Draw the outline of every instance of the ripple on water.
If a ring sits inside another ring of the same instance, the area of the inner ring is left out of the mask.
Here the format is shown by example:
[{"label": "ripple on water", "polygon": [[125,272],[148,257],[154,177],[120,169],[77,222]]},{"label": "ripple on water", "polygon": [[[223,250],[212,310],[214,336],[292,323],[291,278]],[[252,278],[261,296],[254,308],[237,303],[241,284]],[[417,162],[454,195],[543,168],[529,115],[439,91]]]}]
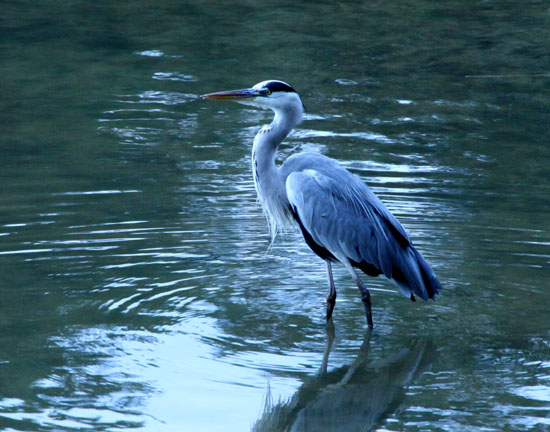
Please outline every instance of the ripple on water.
[{"label": "ripple on water", "polygon": [[159,104],[169,106],[182,104],[196,100],[200,97],[196,95],[188,93],[172,92],[149,90],[136,94],[124,94],[118,95],[119,99],[115,102],[132,105],[133,104]]},{"label": "ripple on water", "polygon": [[174,81],[190,82],[197,81],[197,78],[191,75],[187,75],[182,73],[176,72],[155,72],[152,78],[157,80]]},{"label": "ripple on water", "polygon": [[315,130],[309,129],[303,129],[301,128],[293,131],[292,136],[299,139],[306,138],[321,138],[334,137],[355,138],[363,140],[372,141],[377,141],[383,143],[394,143],[395,141],[384,135],[379,133],[369,132],[361,132],[345,133],[330,131]]},{"label": "ripple on water", "polygon": [[[129,94],[117,95],[118,99],[114,103],[122,105],[122,107],[103,111],[103,118],[97,119],[100,124],[98,131],[113,134],[122,139],[121,143],[148,147],[158,145],[162,142],[170,142],[171,137],[187,138],[197,129],[197,114],[193,112],[183,113],[177,106],[196,100],[198,96],[194,94],[151,90],[135,94]],[[159,80],[196,81],[193,76],[173,72],[165,73],[158,72],[153,78]]]},{"label": "ripple on water", "polygon": [[[130,427],[142,427],[146,421],[150,420],[150,416],[144,416],[139,408],[155,393],[155,381],[142,379],[141,373],[156,362],[155,348],[161,341],[148,332],[130,332],[123,328],[103,326],[91,328],[74,327],[65,329],[64,334],[49,338],[49,350],[62,349],[65,360],[62,365],[52,366],[52,371],[47,377],[36,380],[32,385],[39,401],[32,413],[19,412],[7,415],[15,420],[27,420],[60,428],[74,429],[85,427],[115,427],[121,424],[126,424]],[[119,407],[113,411],[113,406]]]},{"label": "ripple on water", "polygon": [[[546,385],[538,385],[534,386],[526,386],[520,387],[514,390],[513,393],[526,399],[541,402],[550,402],[550,386]],[[544,409],[550,410],[547,405]]]}]

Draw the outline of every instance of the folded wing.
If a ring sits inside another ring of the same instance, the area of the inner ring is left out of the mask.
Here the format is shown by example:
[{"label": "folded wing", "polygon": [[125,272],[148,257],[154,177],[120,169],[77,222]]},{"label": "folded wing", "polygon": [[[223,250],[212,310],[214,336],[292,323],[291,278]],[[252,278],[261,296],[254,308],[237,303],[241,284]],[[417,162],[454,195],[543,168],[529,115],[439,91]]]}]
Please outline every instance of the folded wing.
[{"label": "folded wing", "polygon": [[414,247],[403,227],[374,194],[358,177],[331,161],[331,167],[324,167],[320,162],[317,167],[298,170],[288,174],[286,181],[286,192],[294,216],[299,224],[305,239],[315,253],[325,259],[338,260],[347,259],[355,266],[372,276],[382,274],[396,282],[401,292],[414,300],[414,293],[423,299],[434,298],[441,288],[432,270],[421,255]]}]

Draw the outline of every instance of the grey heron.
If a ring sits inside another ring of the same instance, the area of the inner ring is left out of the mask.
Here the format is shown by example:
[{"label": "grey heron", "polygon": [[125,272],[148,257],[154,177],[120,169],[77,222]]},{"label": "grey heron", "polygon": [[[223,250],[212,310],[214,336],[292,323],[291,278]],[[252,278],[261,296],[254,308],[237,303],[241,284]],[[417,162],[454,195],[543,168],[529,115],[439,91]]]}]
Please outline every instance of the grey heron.
[{"label": "grey heron", "polygon": [[336,161],[319,153],[307,152],[290,155],[280,167],[275,164],[276,150],[293,128],[301,122],[305,113],[304,106],[298,93],[287,83],[277,80],[269,80],[258,83],[251,88],[204,94],[202,98],[214,100],[231,100],[257,108],[273,110],[275,115],[271,124],[263,126],[254,138],[252,153],[252,169],[255,186],[260,202],[267,217],[273,238],[278,230],[292,224],[298,225],[308,246],[326,262],[328,285],[326,316],[327,321],[331,319],[337,296],[332,273],[332,263],[341,262],[351,275],[360,292],[366,315],[368,326],[373,327],[370,292],[356,273],[357,268],[370,276],[384,275],[396,283],[399,290],[414,302],[416,295],[424,300],[434,299],[442,288],[430,266],[414,246],[405,230],[380,200],[359,177],[351,173]]}]

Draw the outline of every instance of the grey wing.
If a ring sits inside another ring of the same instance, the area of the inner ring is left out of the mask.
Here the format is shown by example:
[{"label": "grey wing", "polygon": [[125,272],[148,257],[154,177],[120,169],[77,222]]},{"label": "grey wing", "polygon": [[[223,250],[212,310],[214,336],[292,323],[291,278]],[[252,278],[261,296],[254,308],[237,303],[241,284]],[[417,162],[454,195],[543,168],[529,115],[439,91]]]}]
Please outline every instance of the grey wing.
[{"label": "grey wing", "polygon": [[[411,243],[404,229],[366,185],[357,177],[338,165],[332,166],[326,171],[320,164],[318,169],[305,169],[290,173],[286,180],[286,188],[287,196],[294,214],[310,247],[321,257],[330,259],[347,260],[370,275],[375,276],[382,273],[387,277],[394,280],[405,295],[410,296],[413,292],[424,299],[431,298],[439,291],[440,286],[431,269]],[[329,251],[331,256],[323,256],[320,252]]]}]

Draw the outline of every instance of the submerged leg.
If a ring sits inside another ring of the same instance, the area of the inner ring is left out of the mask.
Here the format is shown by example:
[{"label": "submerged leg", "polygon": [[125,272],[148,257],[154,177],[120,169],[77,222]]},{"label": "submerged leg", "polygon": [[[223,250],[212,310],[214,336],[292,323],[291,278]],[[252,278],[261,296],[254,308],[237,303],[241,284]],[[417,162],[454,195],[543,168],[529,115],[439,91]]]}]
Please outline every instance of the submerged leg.
[{"label": "submerged leg", "polygon": [[329,356],[331,351],[335,335],[334,323],[332,321],[328,321],[325,329],[326,331],[326,335],[327,339],[324,352],[321,366],[317,374],[319,376],[323,375],[327,373]]},{"label": "submerged leg", "polygon": [[370,341],[372,332],[372,328],[369,327],[362,343],[359,354],[355,360],[350,366],[344,377],[340,380],[339,385],[346,385],[354,375],[361,365],[365,364],[367,360],[370,347]]},{"label": "submerged leg", "polygon": [[326,301],[327,299],[326,314],[326,320],[329,321],[332,315],[336,300],[336,296],[337,296],[333,278],[331,264],[330,260],[326,260],[328,281],[329,283],[329,288],[327,294]]},{"label": "submerged leg", "polygon": [[346,267],[352,276],[361,294],[361,298],[364,306],[367,320],[368,327],[372,329],[373,328],[373,324],[371,306],[371,298],[369,290],[365,286],[361,280],[358,276],[355,270],[349,262],[344,262]]}]

